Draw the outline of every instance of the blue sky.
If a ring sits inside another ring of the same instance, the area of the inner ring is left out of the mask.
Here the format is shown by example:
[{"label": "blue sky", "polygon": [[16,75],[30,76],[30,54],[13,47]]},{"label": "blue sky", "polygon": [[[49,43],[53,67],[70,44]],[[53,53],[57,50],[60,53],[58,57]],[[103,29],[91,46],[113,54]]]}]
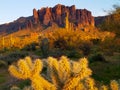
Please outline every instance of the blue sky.
[{"label": "blue sky", "polygon": [[83,9],[85,8],[91,11],[94,17],[95,16],[101,16],[106,14],[107,13],[103,11],[105,10],[109,10],[112,9],[112,5],[114,4],[118,4],[120,1],[118,0],[1,0],[0,3],[0,24],[11,22],[22,16],[27,17],[27,16],[31,16],[32,14],[32,12],[33,8],[40,9],[42,7],[52,7],[59,3],[62,4],[69,6],[74,5],[76,5],[76,8]]}]

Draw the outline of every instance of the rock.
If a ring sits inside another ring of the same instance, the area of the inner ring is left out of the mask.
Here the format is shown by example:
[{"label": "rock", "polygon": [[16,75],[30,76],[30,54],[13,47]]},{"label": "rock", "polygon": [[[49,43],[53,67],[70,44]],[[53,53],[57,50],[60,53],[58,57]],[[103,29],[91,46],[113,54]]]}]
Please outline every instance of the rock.
[{"label": "rock", "polygon": [[[80,27],[80,28],[87,25],[94,26],[94,18],[91,13],[91,12],[85,9],[76,9],[75,5],[69,6],[71,7],[59,4],[53,7],[54,8],[49,7],[38,9],[40,10],[33,9],[33,15],[29,17],[21,17],[14,21],[13,22],[1,25],[0,26],[0,33],[10,33],[23,29],[29,28],[33,28],[39,26],[43,27],[42,26],[44,25],[49,26],[53,26],[51,25],[57,24],[59,26],[64,27],[65,25],[65,19],[67,14],[65,13],[68,13],[68,19],[71,25],[72,25],[71,27],[75,28]],[[97,25],[102,22],[103,22],[104,18],[105,17],[99,17],[97,18],[96,16],[95,21],[96,23],[95,24]]]},{"label": "rock", "polygon": [[53,8],[54,13],[53,11],[55,18],[56,19],[54,19],[57,24],[60,25],[62,24],[62,10],[61,12],[62,6],[59,4],[57,5]]},{"label": "rock", "polygon": [[38,21],[39,16],[38,18],[38,13],[36,9],[33,9],[33,15],[35,24],[38,23],[39,19]]},{"label": "rock", "polygon": [[33,26],[32,21],[30,20],[28,20],[26,24],[26,28],[32,28]]},{"label": "rock", "polygon": [[68,9],[70,10],[69,14],[70,16],[69,17],[71,21],[72,22],[76,22],[76,10],[75,5],[72,6]]},{"label": "rock", "polygon": [[52,22],[52,17],[51,8],[47,8],[46,7],[45,12],[43,19],[44,17],[43,22],[43,24],[46,25],[50,25],[50,22]]},{"label": "rock", "polygon": [[74,5],[70,7],[59,4],[57,5],[56,6],[52,8],[46,7],[48,8],[42,8],[39,10],[37,12],[35,8],[33,11],[34,17],[35,21],[39,20],[41,22],[45,25],[49,25],[48,26],[53,22],[57,23],[59,26],[64,26],[65,24],[66,11],[67,12],[69,13],[69,20],[70,22],[75,24],[79,26],[83,26],[88,25],[94,26],[94,18],[91,13],[91,12],[85,9],[76,9],[75,5]]}]

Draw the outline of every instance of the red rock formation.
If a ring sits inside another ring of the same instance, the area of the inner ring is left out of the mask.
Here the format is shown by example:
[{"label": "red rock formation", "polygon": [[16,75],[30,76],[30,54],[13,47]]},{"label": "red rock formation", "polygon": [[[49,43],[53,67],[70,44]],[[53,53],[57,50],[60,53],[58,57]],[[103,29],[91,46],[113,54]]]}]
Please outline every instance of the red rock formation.
[{"label": "red rock formation", "polygon": [[43,19],[44,17],[43,22],[44,25],[49,25],[52,21],[52,17],[51,8],[47,8],[46,7],[45,12]]},{"label": "red rock formation", "polygon": [[62,16],[61,18],[62,13],[61,9],[62,9],[61,5],[59,4],[57,5],[53,8],[55,12],[55,20],[58,24],[59,25],[63,24],[62,23]]},{"label": "red rock formation", "polygon": [[75,5],[74,5],[70,7],[69,10],[70,13],[69,14],[70,16],[69,17],[71,21],[72,22],[76,22],[76,10]]},{"label": "red rock formation", "polygon": [[33,26],[32,21],[30,20],[28,20],[26,24],[26,28],[32,28]]},{"label": "red rock formation", "polygon": [[[46,7],[48,8],[42,8],[39,10],[33,9],[33,16],[27,17],[22,17],[15,21],[6,25],[7,24],[0,25],[0,33],[3,32],[10,32],[8,33],[16,31],[20,29],[31,28],[33,28],[37,26],[40,26],[41,24],[49,26],[50,24],[51,26],[53,22],[54,23],[60,26],[64,27],[65,26],[65,22],[66,14],[67,12],[69,16],[69,21],[71,24],[73,28],[74,25],[74,29],[77,25],[79,27],[89,25],[94,26],[94,18],[91,13],[91,12],[85,9],[77,9],[76,10],[75,5],[74,5],[70,7],[59,4],[57,5],[56,6],[52,8]],[[102,20],[96,19],[96,25],[98,21]]]},{"label": "red rock formation", "polygon": [[79,26],[83,26],[88,25],[94,26],[94,18],[91,13],[91,12],[85,9],[76,9],[75,6],[76,5],[74,5],[70,7],[67,6],[67,7],[63,5],[60,4],[56,5],[56,6],[52,8],[48,8],[47,6],[47,8],[43,8],[37,11],[36,10],[36,9],[33,10],[34,12],[33,11],[34,15],[33,14],[35,21],[39,20],[41,22],[45,25],[49,25],[53,23],[51,22],[55,22],[60,26],[64,26],[65,22],[66,12],[70,13],[69,14],[69,20],[70,22],[75,24]]},{"label": "red rock formation", "polygon": [[39,19],[38,21],[39,16],[38,18],[38,13],[36,9],[33,9],[33,15],[35,24],[38,23]]}]

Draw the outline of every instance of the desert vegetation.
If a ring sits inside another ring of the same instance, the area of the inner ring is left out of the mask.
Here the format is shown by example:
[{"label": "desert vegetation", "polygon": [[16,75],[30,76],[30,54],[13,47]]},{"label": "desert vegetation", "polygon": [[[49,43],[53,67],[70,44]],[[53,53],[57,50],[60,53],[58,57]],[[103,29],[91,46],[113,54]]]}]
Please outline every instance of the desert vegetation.
[{"label": "desert vegetation", "polygon": [[[30,88],[26,90],[31,90],[32,87],[35,90],[74,90],[72,89],[77,90],[119,90],[119,84],[117,81],[113,80],[111,81],[109,86],[103,85],[94,84],[96,83],[94,79],[91,77],[92,73],[91,69],[88,66],[88,61],[86,58],[82,58],[76,62],[77,61],[72,61],[67,58],[68,57],[63,56],[59,58],[61,59],[59,60],[55,59],[57,58],[50,57],[45,61],[39,59],[32,61],[30,57],[26,57],[25,59],[22,59],[18,61],[17,66],[13,65],[12,64],[9,68],[9,72],[15,77],[19,79],[30,79],[31,81],[31,86],[28,87]],[[42,73],[42,68],[47,68],[47,70],[43,72],[43,76]],[[11,90],[14,90],[14,88],[11,88]]]},{"label": "desert vegetation", "polygon": [[[16,32],[4,35],[5,36],[0,36],[0,74],[0,90],[120,90],[120,29],[119,31],[120,25],[120,6],[114,6],[115,8],[99,26],[95,27],[91,25],[83,25],[79,27],[74,24],[75,21],[69,20],[69,13],[66,13],[66,17],[64,19],[65,26],[60,27],[54,23],[52,26],[42,25],[42,28],[39,27],[41,26],[36,24],[40,21],[38,21],[37,11],[35,9],[35,27],[24,29],[26,30],[20,30]],[[47,24],[47,20],[43,22]]]},{"label": "desert vegetation", "polygon": [[16,33],[15,35],[13,34],[8,35],[1,38],[0,41],[1,42],[0,47],[2,49],[6,49],[4,48],[9,49],[21,49],[26,46],[29,45],[34,42],[34,43],[38,43],[38,40],[39,34],[35,32],[33,32],[25,34],[24,33],[22,34],[20,30],[19,34],[20,33],[23,35],[19,35],[19,37]]}]

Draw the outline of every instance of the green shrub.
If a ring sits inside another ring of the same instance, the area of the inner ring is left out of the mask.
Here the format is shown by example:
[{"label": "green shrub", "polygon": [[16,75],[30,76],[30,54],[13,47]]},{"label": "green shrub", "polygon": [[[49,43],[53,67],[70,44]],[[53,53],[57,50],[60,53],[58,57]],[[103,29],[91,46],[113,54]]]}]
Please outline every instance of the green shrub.
[{"label": "green shrub", "polygon": [[29,86],[30,84],[30,80],[23,80],[25,81],[20,81],[22,82],[18,83],[18,87],[22,88],[22,90],[25,86]]},{"label": "green shrub", "polygon": [[103,51],[105,55],[109,55],[109,56],[113,55],[113,52],[116,51],[115,48],[115,39],[113,38],[105,38],[105,40],[100,43],[101,52],[102,51]]},{"label": "green shrub", "polygon": [[91,50],[90,54],[94,54],[98,52],[101,52],[101,50],[99,46],[100,45],[94,45],[91,47]]},{"label": "green shrub", "polygon": [[57,48],[55,48],[51,50],[50,49],[48,55],[54,57],[59,57],[63,55],[64,55],[64,53],[61,49]]},{"label": "green shrub", "polygon": [[81,43],[80,48],[81,51],[82,49],[83,55],[85,55],[85,56],[90,54],[91,49],[93,45],[90,41],[83,41],[85,42]]},{"label": "green shrub", "polygon": [[24,51],[13,51],[15,52],[10,52],[2,56],[0,56],[0,60],[4,60],[6,63],[10,64],[15,61],[16,61],[20,58],[23,58],[28,55],[28,53]]},{"label": "green shrub", "polygon": [[81,58],[83,56],[82,51],[78,50],[80,51],[76,50],[69,50],[71,51],[66,51],[65,54],[67,57],[75,59]]},{"label": "green shrub", "polygon": [[37,46],[38,46],[38,43],[31,43],[31,44],[26,46],[21,50],[33,51],[35,51]]},{"label": "green shrub", "polygon": [[0,84],[5,82],[6,81],[5,77],[1,77],[0,75]]},{"label": "green shrub", "polygon": [[0,67],[7,67],[8,66],[7,62],[6,62],[2,60],[0,60]]},{"label": "green shrub", "polygon": [[48,56],[49,48],[49,40],[47,38],[43,38],[45,39],[42,39],[40,47],[42,52],[43,56],[46,57]]},{"label": "green shrub", "polygon": [[49,54],[47,55],[54,57],[58,57],[58,58],[64,55],[65,56],[66,56],[73,59],[77,59],[82,57],[83,55],[81,50],[75,50],[77,49],[71,50],[62,50],[58,48],[54,48],[56,49],[49,50]]},{"label": "green shrub", "polygon": [[94,45],[98,45],[101,41],[100,39],[93,39],[91,40]]},{"label": "green shrub", "polygon": [[101,53],[97,53],[90,55],[88,58],[90,63],[97,61],[106,62],[105,58],[104,57]]}]

